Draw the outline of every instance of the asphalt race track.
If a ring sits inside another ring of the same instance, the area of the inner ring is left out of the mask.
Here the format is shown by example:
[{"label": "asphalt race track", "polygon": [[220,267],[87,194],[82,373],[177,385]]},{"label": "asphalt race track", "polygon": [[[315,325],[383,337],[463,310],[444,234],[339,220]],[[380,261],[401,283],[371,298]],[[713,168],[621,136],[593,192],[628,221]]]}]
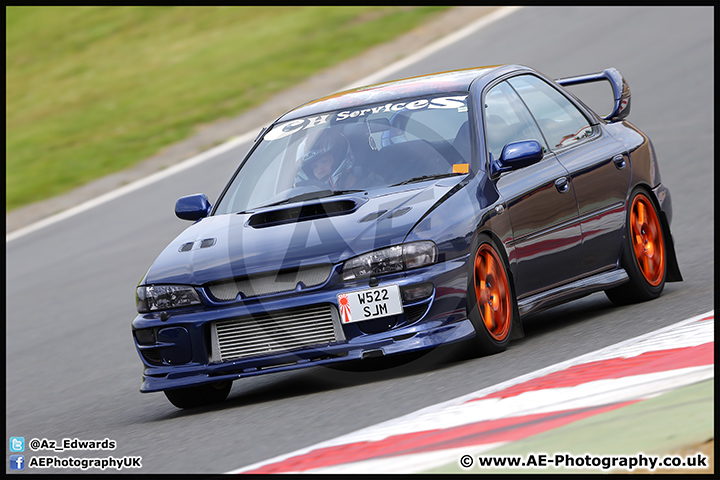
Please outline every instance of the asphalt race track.
[{"label": "asphalt race track", "polygon": [[[44,439],[115,440],[118,446],[112,451],[44,453],[64,457],[142,456],[142,473],[221,473],[248,465],[439,403],[671,324],[714,309],[713,112],[713,8],[523,8],[418,63],[394,74],[393,78],[466,67],[510,63],[528,64],[554,78],[594,72],[613,66],[621,71],[632,89],[632,109],[628,119],[652,138],[661,166],[662,180],[672,193],[674,211],[672,230],[684,282],[667,284],[662,298],[645,304],[616,308],[600,293],[542,313],[525,321],[526,337],[511,344],[507,352],[487,358],[459,358],[454,348],[438,349],[424,356],[387,362],[384,370],[348,372],[317,368],[237,380],[227,401],[219,406],[186,412],[175,409],[162,394],[140,394],[141,364],[131,338],[130,323],[135,314],[134,287],[163,247],[190,223],[174,218],[173,207],[178,196],[205,191],[213,202],[249,146],[245,144],[208,162],[7,243],[6,408],[6,436]],[[79,471],[52,469],[48,472],[74,473]]]}]

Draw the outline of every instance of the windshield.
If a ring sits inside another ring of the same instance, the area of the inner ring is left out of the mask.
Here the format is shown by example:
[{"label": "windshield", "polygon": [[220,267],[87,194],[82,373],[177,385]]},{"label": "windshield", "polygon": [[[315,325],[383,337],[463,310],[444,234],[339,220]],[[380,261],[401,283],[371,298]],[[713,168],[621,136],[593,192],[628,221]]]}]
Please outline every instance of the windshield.
[{"label": "windshield", "polygon": [[359,106],[293,120],[276,125],[269,131],[242,167],[219,202],[215,214],[252,211],[267,206],[423,181],[446,176],[467,174],[469,170],[471,141],[468,120],[467,93],[400,100],[390,103]]}]

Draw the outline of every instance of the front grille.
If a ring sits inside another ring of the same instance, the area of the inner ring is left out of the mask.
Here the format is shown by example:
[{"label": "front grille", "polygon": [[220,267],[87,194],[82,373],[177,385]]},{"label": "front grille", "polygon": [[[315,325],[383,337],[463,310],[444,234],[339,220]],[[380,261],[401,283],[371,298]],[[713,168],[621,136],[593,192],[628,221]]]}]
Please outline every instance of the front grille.
[{"label": "front grille", "polygon": [[331,264],[323,264],[277,272],[273,272],[238,278],[207,285],[210,295],[220,301],[228,301],[235,300],[239,293],[242,293],[244,298],[260,296],[291,291],[295,290],[300,282],[305,287],[312,287],[323,284],[330,275],[332,268]]},{"label": "front grille", "polygon": [[266,313],[235,319],[221,321],[213,323],[211,328],[212,342],[212,362],[224,362],[252,356],[286,351],[297,348],[318,345],[325,345],[331,342],[343,341],[344,337],[336,309],[331,305],[318,305],[277,312]]}]

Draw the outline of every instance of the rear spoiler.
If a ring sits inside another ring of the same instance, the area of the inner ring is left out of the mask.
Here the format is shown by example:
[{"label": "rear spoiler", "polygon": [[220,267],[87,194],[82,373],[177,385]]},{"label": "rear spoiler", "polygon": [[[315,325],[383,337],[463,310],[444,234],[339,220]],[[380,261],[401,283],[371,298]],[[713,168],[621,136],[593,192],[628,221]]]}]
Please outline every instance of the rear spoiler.
[{"label": "rear spoiler", "polygon": [[631,96],[629,86],[623,77],[617,69],[610,67],[601,72],[573,77],[568,77],[554,80],[563,87],[600,81],[608,81],[611,85],[614,98],[614,104],[612,112],[602,119],[609,122],[618,122],[624,120],[628,115],[630,111],[630,104]]}]

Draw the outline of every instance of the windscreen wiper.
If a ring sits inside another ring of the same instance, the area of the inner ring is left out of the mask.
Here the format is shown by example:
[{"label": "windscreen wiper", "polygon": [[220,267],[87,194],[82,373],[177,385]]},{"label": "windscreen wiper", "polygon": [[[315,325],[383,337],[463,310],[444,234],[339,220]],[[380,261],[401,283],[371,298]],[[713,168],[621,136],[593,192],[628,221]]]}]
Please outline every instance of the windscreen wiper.
[{"label": "windscreen wiper", "polygon": [[411,178],[407,180],[397,183],[390,186],[397,186],[429,180],[442,178],[460,175],[464,175],[464,173],[456,172],[450,173],[445,173],[429,175],[425,175]]}]

